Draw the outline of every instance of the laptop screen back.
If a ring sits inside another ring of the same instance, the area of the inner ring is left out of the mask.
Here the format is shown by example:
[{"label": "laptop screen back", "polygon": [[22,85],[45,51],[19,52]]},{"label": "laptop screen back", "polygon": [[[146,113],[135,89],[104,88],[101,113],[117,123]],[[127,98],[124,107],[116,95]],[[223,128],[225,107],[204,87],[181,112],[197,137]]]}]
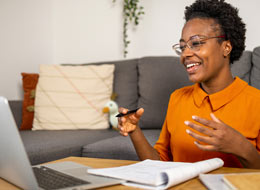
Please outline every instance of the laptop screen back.
[{"label": "laptop screen back", "polygon": [[6,98],[0,96],[0,137],[0,177],[24,189],[34,190],[39,188],[34,175],[32,171],[30,163],[25,151],[24,147],[15,122]]}]

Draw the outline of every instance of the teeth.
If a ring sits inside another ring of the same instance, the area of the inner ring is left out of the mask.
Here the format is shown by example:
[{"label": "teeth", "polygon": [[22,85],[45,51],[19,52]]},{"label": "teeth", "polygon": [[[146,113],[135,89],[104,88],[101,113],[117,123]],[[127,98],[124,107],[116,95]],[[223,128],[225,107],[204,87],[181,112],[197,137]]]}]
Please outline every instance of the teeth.
[{"label": "teeth", "polygon": [[200,64],[198,63],[189,63],[191,64],[187,64],[186,67],[186,68],[190,68],[194,66],[198,66]]}]

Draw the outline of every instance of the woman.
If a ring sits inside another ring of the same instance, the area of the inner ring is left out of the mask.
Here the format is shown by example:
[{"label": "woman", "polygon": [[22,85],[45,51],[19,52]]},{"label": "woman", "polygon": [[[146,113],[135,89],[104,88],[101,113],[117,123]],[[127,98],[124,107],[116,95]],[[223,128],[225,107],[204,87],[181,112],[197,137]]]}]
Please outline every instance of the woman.
[{"label": "woman", "polygon": [[[222,0],[198,0],[190,6],[186,7],[185,16],[186,23],[183,28],[180,43],[173,46],[176,53],[180,55],[181,62],[186,68],[189,78],[195,85],[182,88],[172,93],[169,103],[166,118],[159,138],[154,147],[148,143],[137,123],[145,110],[141,108],[135,113],[119,118],[119,125],[120,133],[125,136],[129,134],[140,160],[153,159],[167,161],[193,162],[216,157],[222,158],[224,162],[224,166],[233,167],[260,168],[260,121],[258,114],[260,111],[260,91],[252,87],[237,77],[233,78],[230,68],[230,64],[239,59],[245,47],[245,26],[238,14],[237,9]],[[128,109],[120,108],[119,113],[126,113]]]}]

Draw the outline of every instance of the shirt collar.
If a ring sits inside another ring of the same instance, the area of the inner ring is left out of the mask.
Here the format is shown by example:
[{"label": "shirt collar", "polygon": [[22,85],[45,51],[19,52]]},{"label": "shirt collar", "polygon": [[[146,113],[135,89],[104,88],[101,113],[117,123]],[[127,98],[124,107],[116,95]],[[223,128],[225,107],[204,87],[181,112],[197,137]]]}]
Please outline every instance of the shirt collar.
[{"label": "shirt collar", "polygon": [[242,80],[238,77],[235,78],[235,79],[229,86],[222,90],[213,94],[209,95],[205,92],[201,88],[199,83],[195,84],[194,88],[193,97],[195,103],[197,107],[200,107],[205,99],[208,97],[212,107],[213,111],[217,110],[218,109],[223,106],[229,102],[235,97],[239,94],[240,94],[243,89],[248,85],[245,81]]}]

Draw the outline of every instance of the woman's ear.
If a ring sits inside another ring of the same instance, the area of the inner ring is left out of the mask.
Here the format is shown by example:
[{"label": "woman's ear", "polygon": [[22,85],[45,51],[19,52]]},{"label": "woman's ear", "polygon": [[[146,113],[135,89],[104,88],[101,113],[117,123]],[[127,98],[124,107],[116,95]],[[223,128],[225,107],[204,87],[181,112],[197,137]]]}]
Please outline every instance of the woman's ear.
[{"label": "woman's ear", "polygon": [[232,46],[229,40],[225,41],[223,43],[223,53],[224,57],[225,57],[229,56],[232,50]]}]

